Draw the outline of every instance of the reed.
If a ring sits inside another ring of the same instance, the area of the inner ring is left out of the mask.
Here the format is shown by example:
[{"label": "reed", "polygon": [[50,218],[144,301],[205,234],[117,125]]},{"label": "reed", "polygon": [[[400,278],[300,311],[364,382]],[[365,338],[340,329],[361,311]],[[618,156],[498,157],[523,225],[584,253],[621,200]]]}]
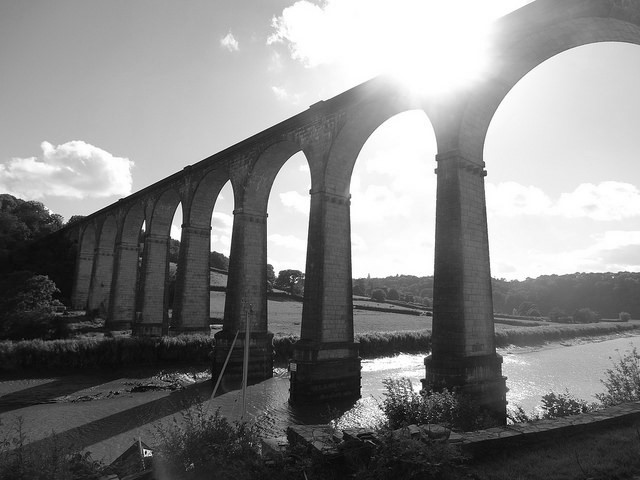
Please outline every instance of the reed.
[{"label": "reed", "polygon": [[208,362],[214,339],[199,335],[184,336],[153,338],[144,337],[90,338],[45,341],[41,340],[28,340],[16,342],[6,341],[0,342],[0,371],[64,369],[93,368],[114,368],[135,365],[150,365],[166,363],[189,363],[204,364]]},{"label": "reed", "polygon": [[610,335],[632,331],[639,328],[639,325],[622,323],[598,323],[594,324],[577,324],[557,326],[541,326],[536,328],[506,329],[495,333],[496,347],[505,347],[510,345],[521,346],[528,346],[539,345],[548,342],[555,342],[568,340],[583,337],[588,337]]}]

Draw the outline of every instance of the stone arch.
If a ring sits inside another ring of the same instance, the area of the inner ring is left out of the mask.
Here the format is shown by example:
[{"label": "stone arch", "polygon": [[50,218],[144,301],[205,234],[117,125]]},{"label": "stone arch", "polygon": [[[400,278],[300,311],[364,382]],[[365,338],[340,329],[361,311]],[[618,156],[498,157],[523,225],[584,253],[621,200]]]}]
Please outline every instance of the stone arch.
[{"label": "stone arch", "polygon": [[101,219],[101,223],[99,224],[97,246],[95,250],[90,289],[88,300],[88,310],[93,311],[98,310],[102,316],[108,315],[108,310],[110,299],[115,243],[118,228],[115,215],[108,215]]},{"label": "stone arch", "polygon": [[[482,159],[485,139],[492,118],[500,104],[512,88],[530,71],[552,57],[573,48],[594,43],[607,42],[622,42],[640,45],[640,3],[627,3],[625,7],[612,7],[610,1],[582,2],[573,0],[554,4],[552,9],[546,10],[545,2],[536,2],[505,17],[496,25],[498,32],[498,49],[501,53],[501,58],[494,57],[493,61],[496,67],[485,84],[473,91],[457,132],[457,146],[450,136],[442,152],[458,147],[465,158],[476,161]],[[516,29],[523,22],[529,23],[529,28]],[[537,24],[539,29],[532,30]]]},{"label": "stone arch", "polygon": [[212,213],[221,190],[230,179],[229,173],[220,169],[213,169],[204,173],[202,177],[198,182],[187,210],[184,217],[189,225],[205,226],[210,225]]},{"label": "stone arch", "polygon": [[114,266],[110,304],[107,328],[114,330],[130,329],[135,318],[137,285],[139,272],[139,237],[145,219],[143,203],[136,203],[126,208],[116,243],[114,255]]},{"label": "stone arch", "polygon": [[221,190],[229,179],[229,175],[221,169],[212,169],[204,174],[197,184],[189,204],[184,205],[185,213],[181,234],[181,243],[177,270],[172,323],[177,332],[195,332],[208,333],[209,329],[210,301],[210,269],[211,219],[213,210]]},{"label": "stone arch", "polygon": [[172,222],[177,207],[180,203],[182,199],[180,193],[173,188],[169,188],[161,193],[153,202],[151,211],[149,215],[146,235],[169,236]]},{"label": "stone arch", "polygon": [[163,191],[150,206],[150,210],[145,237],[140,279],[140,287],[136,322],[135,327],[136,334],[147,336],[158,336],[168,334],[168,289],[170,229],[176,210],[182,199],[178,191],[172,188]]},{"label": "stone arch", "polygon": [[[397,115],[406,111],[420,109],[420,105],[410,103],[400,98],[394,97],[390,99],[383,98],[377,101],[367,103],[349,113],[344,123],[331,147],[327,163],[322,189],[328,193],[348,198],[351,175],[356,161],[361,150],[368,139],[384,122]],[[320,187],[312,184],[312,192]],[[428,119],[429,114],[423,109]]]},{"label": "stone arch", "polygon": [[137,245],[139,240],[141,229],[145,220],[145,215],[143,203],[136,203],[127,208],[122,224],[119,235],[119,242],[124,243]]},{"label": "stone arch", "polygon": [[263,215],[267,213],[267,207],[269,195],[277,174],[285,163],[295,154],[302,150],[301,146],[289,140],[284,140],[268,147],[259,155],[252,168],[243,189],[242,207],[248,211],[257,213]]},{"label": "stone arch", "polygon": [[87,303],[93,267],[93,262],[96,245],[96,229],[93,222],[87,222],[80,231],[79,246],[77,252],[77,256],[72,297],[72,304],[74,309],[86,309]]}]

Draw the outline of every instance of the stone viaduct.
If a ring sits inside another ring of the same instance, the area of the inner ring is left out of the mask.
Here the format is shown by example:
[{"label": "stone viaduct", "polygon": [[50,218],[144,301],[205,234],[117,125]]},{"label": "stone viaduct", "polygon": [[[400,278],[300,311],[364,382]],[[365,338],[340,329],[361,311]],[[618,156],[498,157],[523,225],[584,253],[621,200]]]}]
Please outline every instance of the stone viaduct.
[{"label": "stone viaduct", "polygon": [[[303,151],[310,166],[311,184],[306,276],[300,337],[292,358],[290,401],[296,403],[341,398],[357,398],[360,394],[360,361],[353,328],[350,220],[350,177],[360,149],[375,129],[392,116],[411,109],[422,109],[431,121],[437,140],[437,180],[433,341],[432,354],[425,359],[425,388],[455,387],[476,397],[478,402],[504,421],[506,384],[501,372],[502,359],[495,349],[489,252],[485,203],[483,145],[492,116],[507,93],[527,72],[556,54],[588,43],[613,41],[640,44],[640,0],[538,0],[496,21],[493,32],[490,70],[483,80],[455,93],[418,97],[384,76],[372,79],[335,97],[312,105],[309,109],[86,217],[83,221],[68,228],[68,234],[79,243],[72,296],[73,308],[101,309],[107,314],[107,326],[113,329],[133,328],[136,335],[160,335],[209,331],[209,258],[212,210],[221,189],[230,180],[234,194],[234,218],[223,329],[216,336],[214,375],[219,371],[235,332],[244,330],[246,312],[251,304],[250,377],[257,380],[272,376],[272,336],[268,329],[266,278],[267,200],[278,171],[293,154]],[[183,222],[171,332],[167,316],[168,241],[173,214],[181,203]],[[240,334],[238,354],[230,365],[230,374],[238,374],[244,345]],[[138,243],[143,221],[145,226],[143,250]]]}]

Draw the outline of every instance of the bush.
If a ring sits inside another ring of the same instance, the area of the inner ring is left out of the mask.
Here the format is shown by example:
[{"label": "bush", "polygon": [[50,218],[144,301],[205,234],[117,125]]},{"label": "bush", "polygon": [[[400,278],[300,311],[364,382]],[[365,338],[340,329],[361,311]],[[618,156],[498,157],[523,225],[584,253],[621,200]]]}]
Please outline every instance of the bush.
[{"label": "bush", "polygon": [[446,389],[440,392],[420,393],[414,390],[411,380],[405,377],[389,378],[382,380],[386,390],[384,394],[385,398],[382,405],[382,409],[388,420],[388,428],[395,429],[413,424],[420,425],[435,423],[462,430],[472,430],[493,425],[493,421],[484,415],[472,400],[459,395]]},{"label": "bush", "polygon": [[619,315],[619,320],[623,322],[628,322],[630,319],[631,321],[631,315],[627,312],[620,312]]},{"label": "bush", "polygon": [[371,295],[371,299],[378,302],[384,302],[386,299],[386,295],[383,289],[376,289],[372,291]]},{"label": "bush", "polygon": [[257,449],[259,440],[254,429],[243,423],[230,424],[217,410],[213,415],[209,415],[201,403],[186,411],[180,424],[174,417],[173,423],[168,426],[157,426],[156,431],[159,442],[154,451],[154,471],[159,478],[184,479],[198,479],[211,478],[211,474],[215,471],[215,478],[240,480],[245,479],[264,478],[266,474],[265,468]]},{"label": "bush", "polygon": [[640,355],[634,346],[631,351],[627,351],[614,365],[612,369],[605,370],[605,379],[601,381],[607,389],[606,393],[596,394],[596,398],[606,406],[611,406],[627,402],[640,401]]},{"label": "bush", "polygon": [[99,462],[93,460],[88,452],[83,453],[78,449],[61,441],[56,434],[38,443],[38,449],[30,448],[23,430],[23,418],[18,417],[13,429],[13,434],[0,439],[0,478],[4,479],[35,480],[98,480],[105,472],[105,467]]},{"label": "bush", "polygon": [[439,479],[456,479],[466,477],[459,469],[458,465],[462,463],[463,458],[458,449],[446,443],[436,442],[425,442],[417,439],[405,438],[396,439],[391,433],[382,438],[382,443],[375,450],[366,468],[361,468],[354,476],[358,480]]},{"label": "bush", "polygon": [[542,397],[542,409],[543,411],[542,418],[546,419],[550,419],[585,413],[593,410],[598,406],[595,404],[588,404],[585,400],[579,399],[573,396],[566,389],[565,393],[558,394],[551,392]]},{"label": "bush", "polygon": [[599,321],[599,315],[595,312],[588,308],[583,308],[575,311],[573,315],[573,319],[574,323],[593,323]]}]

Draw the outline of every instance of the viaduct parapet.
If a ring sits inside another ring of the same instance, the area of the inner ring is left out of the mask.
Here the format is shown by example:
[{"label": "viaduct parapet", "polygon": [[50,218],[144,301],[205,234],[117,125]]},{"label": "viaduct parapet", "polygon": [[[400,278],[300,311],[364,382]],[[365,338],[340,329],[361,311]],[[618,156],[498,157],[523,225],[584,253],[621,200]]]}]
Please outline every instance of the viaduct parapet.
[{"label": "viaduct parapet", "polygon": [[[417,96],[387,77],[377,77],[286,120],[107,207],[66,229],[78,245],[72,300],[74,308],[102,310],[110,329],[133,328],[137,335],[209,332],[209,257],[212,211],[221,189],[230,180],[234,194],[234,216],[223,330],[216,335],[214,375],[219,371],[236,331],[244,331],[245,318],[251,305],[250,377],[257,381],[272,376],[272,335],[268,331],[266,265],[267,200],[278,171],[291,156],[302,150],[309,164],[311,177],[310,208],[305,287],[300,339],[296,344],[292,362],[290,401],[296,403],[360,397],[360,362],[353,326],[349,185],[352,171],[362,146],[377,127],[396,114],[415,108],[426,112],[437,138],[437,178],[433,342],[432,354],[425,359],[424,388],[456,388],[471,395],[498,418],[505,420],[505,379],[495,347],[484,177],[486,173],[483,151],[488,125],[505,94],[529,71],[556,54],[583,44],[613,41],[640,44],[640,0],[538,0],[498,20],[493,27],[491,67],[486,78],[464,89],[446,94]],[[177,205],[182,204],[183,223],[172,319],[169,330],[167,290],[169,231]],[[230,366],[230,374],[239,374],[241,353],[246,346],[242,340]],[[143,245],[138,244],[143,222],[145,226]]]}]

